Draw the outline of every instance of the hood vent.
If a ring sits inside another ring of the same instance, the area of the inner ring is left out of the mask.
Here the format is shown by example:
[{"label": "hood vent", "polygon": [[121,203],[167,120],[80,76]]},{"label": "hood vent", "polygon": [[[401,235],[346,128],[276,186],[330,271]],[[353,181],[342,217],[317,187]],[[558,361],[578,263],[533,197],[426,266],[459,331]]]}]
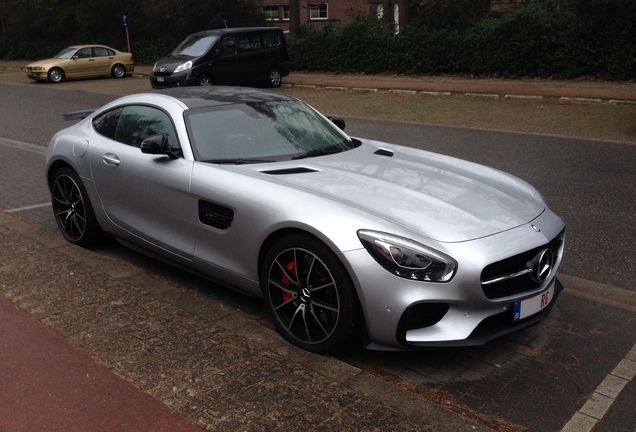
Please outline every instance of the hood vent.
[{"label": "hood vent", "polygon": [[391,157],[395,154],[391,151],[386,149],[378,149],[378,150],[374,152],[374,154],[382,156]]},{"label": "hood vent", "polygon": [[309,168],[303,167],[293,167],[295,168],[290,168],[274,170],[262,171],[262,173],[272,175],[279,175],[300,174],[317,172],[317,170]]}]

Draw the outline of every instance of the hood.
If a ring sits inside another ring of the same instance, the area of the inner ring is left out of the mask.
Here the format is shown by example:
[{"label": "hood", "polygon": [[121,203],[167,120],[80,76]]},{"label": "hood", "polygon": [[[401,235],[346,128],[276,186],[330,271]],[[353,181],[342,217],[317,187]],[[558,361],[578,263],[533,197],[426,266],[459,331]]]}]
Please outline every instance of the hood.
[{"label": "hood", "polygon": [[50,59],[45,59],[37,61],[27,65],[27,67],[41,66],[44,67],[48,68],[54,66],[59,65],[65,62],[66,62],[70,61],[66,59],[54,58],[48,58]]},{"label": "hood", "polygon": [[526,224],[541,214],[546,206],[538,192],[524,181],[494,169],[450,157],[403,147],[366,141],[359,148],[334,155],[303,160],[296,170],[287,165],[280,176],[276,171],[268,171],[274,180],[359,210],[402,226],[439,242],[460,242],[488,236]]}]

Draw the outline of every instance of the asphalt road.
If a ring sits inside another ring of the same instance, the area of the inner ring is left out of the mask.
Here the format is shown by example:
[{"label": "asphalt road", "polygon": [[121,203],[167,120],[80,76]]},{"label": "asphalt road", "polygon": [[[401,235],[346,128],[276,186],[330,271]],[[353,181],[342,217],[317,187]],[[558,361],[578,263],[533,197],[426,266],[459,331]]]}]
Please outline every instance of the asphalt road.
[{"label": "asphalt road", "polygon": [[[445,126],[364,119],[364,111],[353,115],[349,109],[337,112],[338,97],[346,108],[346,91],[319,92],[311,103],[321,110],[320,100],[329,98],[329,114],[349,114],[347,131],[352,135],[383,140],[440,152],[491,165],[522,177],[539,188],[568,225],[566,254],[561,273],[568,287],[548,320],[536,327],[479,348],[432,350],[419,353],[367,353],[354,350],[338,357],[393,382],[400,381],[443,403],[461,404],[484,415],[506,419],[500,430],[515,430],[517,424],[538,431],[559,429],[586,401],[605,377],[633,347],[636,324],[633,296],[635,275],[636,234],[634,227],[636,160],[636,146],[629,143]],[[0,168],[6,184],[0,195],[0,210],[22,209],[15,213],[54,230],[46,203],[48,198],[42,176],[43,148],[52,134],[66,124],[61,119],[61,113],[99,106],[115,97],[112,93],[94,93],[72,87],[39,85],[0,84],[0,137],[20,142],[5,141],[0,147]],[[628,407],[634,405],[634,387],[632,382],[609,411],[598,430],[633,430],[635,419]],[[164,268],[116,247],[112,253],[134,260],[149,270],[166,274],[187,288],[198,289],[199,282],[187,275]],[[262,319],[262,309],[231,295],[220,294],[222,301],[238,302],[258,319]],[[386,95],[376,95],[376,103],[387,105]],[[109,86],[115,80],[102,80]],[[131,79],[126,85],[137,84]],[[398,108],[387,110],[394,114]]]},{"label": "asphalt road", "polygon": [[[498,168],[516,175],[536,186],[547,199],[553,209],[565,220],[568,227],[566,253],[561,271],[567,274],[630,290],[635,290],[636,270],[636,183],[636,144],[573,138],[544,134],[532,134],[435,125],[425,123],[367,120],[362,117],[372,104],[383,106],[392,116],[400,112],[436,111],[418,99],[404,94],[393,100],[385,94],[367,94],[358,111],[354,111],[350,102],[351,92],[284,88],[280,90],[294,95],[298,93],[323,112],[338,115],[354,112],[355,116],[347,119],[348,131],[351,135],[391,142],[447,154]],[[123,80],[89,80],[52,85],[30,83],[26,85],[0,84],[0,136],[44,146],[56,131],[68,125],[62,118],[62,113],[98,107],[117,97],[115,90],[119,93],[149,90],[146,79],[130,77],[124,80],[125,85],[112,88],[113,84]],[[475,102],[452,97],[457,112],[472,111],[471,117],[480,114],[488,120],[492,113],[483,106],[484,101]],[[523,107],[509,104],[510,123],[516,122]],[[576,105],[570,105],[580,122],[586,124],[586,118]],[[609,119],[625,114],[612,108],[604,116]],[[103,92],[86,92],[91,85]],[[498,114],[499,122],[505,121],[504,111]],[[446,98],[441,104],[451,103]]]}]

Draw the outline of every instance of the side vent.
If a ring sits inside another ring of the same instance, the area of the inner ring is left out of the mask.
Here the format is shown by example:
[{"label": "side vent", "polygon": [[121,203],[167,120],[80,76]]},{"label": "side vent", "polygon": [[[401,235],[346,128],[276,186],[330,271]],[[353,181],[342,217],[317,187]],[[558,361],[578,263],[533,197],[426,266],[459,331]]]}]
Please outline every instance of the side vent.
[{"label": "side vent", "polygon": [[200,222],[206,225],[216,228],[224,230],[229,228],[234,219],[234,213],[231,209],[209,202],[203,201],[199,201],[198,209]]},{"label": "side vent", "polygon": [[391,157],[395,154],[391,151],[386,149],[378,149],[378,150],[374,152],[374,154],[382,156]]},{"label": "side vent", "polygon": [[293,167],[295,168],[291,168],[275,170],[262,171],[262,173],[272,175],[279,175],[300,174],[317,172],[317,170],[304,167]]}]

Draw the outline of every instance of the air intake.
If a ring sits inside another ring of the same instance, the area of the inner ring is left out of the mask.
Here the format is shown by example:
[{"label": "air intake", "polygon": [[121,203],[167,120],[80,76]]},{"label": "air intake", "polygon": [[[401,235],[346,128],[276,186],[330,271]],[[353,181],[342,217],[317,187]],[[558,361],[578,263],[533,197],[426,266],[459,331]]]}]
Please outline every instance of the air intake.
[{"label": "air intake", "polygon": [[293,167],[295,168],[290,168],[274,170],[262,171],[262,173],[272,175],[282,175],[301,174],[317,172],[317,170],[304,167]]}]

